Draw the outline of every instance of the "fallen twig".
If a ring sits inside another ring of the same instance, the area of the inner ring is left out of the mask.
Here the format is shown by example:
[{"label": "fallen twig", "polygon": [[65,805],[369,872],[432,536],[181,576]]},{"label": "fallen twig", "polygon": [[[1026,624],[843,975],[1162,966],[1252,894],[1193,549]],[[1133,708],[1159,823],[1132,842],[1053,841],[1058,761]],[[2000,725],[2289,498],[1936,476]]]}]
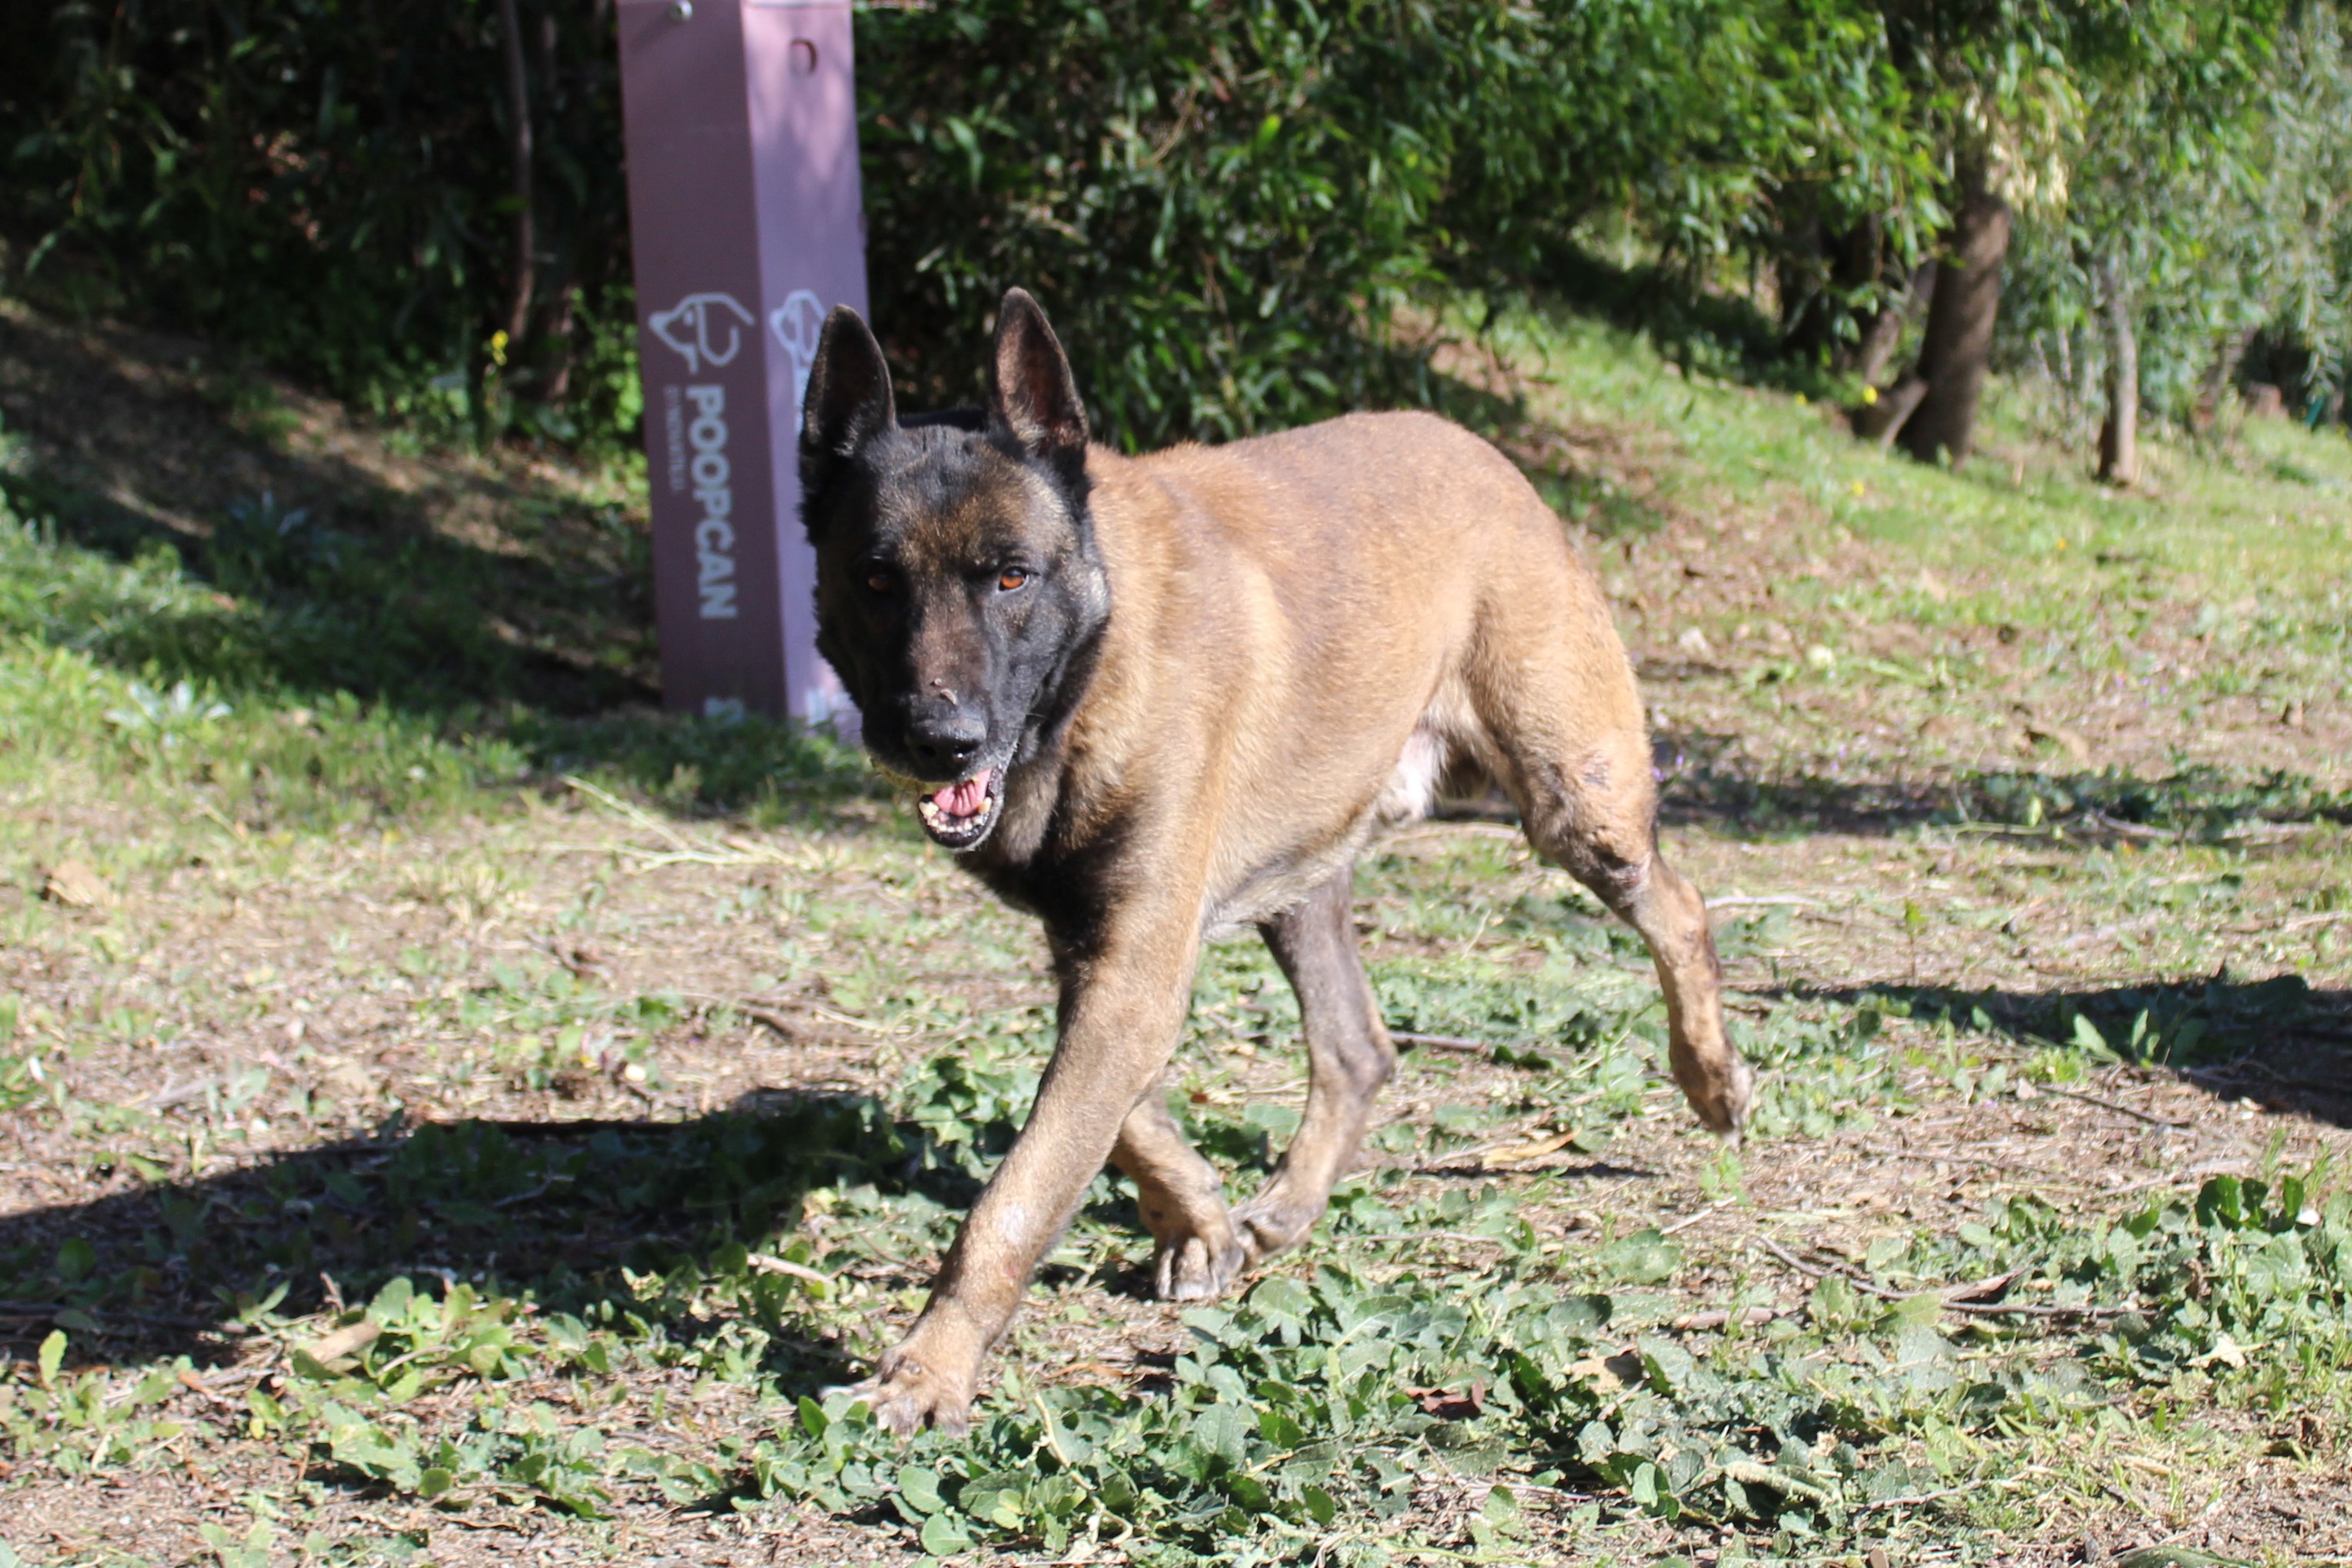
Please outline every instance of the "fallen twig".
[{"label": "fallen twig", "polygon": [[[1669,1327],[1677,1331],[1693,1331],[1722,1329],[1730,1326],[1734,1316],[1726,1310],[1710,1310],[1684,1315],[1672,1321]],[[1759,1306],[1744,1309],[1738,1316],[1743,1326],[1757,1327],[1769,1323],[1784,1315],[1780,1310]]]},{"label": "fallen twig", "polygon": [[1998,1296],[2017,1279],[2022,1269],[2014,1269],[1970,1284],[1947,1289],[1943,1293],[1943,1300],[1948,1304],[1964,1304],[1983,1301]]},{"label": "fallen twig", "polygon": [[1669,1237],[1689,1228],[1716,1215],[1731,1205],[1732,1200],[1724,1200],[1710,1205],[1680,1220],[1660,1231],[1661,1237]]},{"label": "fallen twig", "polygon": [[644,872],[678,865],[698,865],[721,868],[751,866],[796,867],[802,862],[781,849],[731,834],[715,841],[682,833],[656,816],[577,777],[566,775],[564,784],[624,817],[631,826],[659,837],[669,848],[656,851],[628,845],[556,847],[558,852],[607,854],[629,857],[636,861],[635,871]]},{"label": "fallen twig", "polygon": [[1979,1304],[1946,1301],[1946,1310],[1964,1314],[1989,1317],[2009,1315],[2042,1318],[2111,1319],[2134,1316],[2143,1310],[2137,1307],[2106,1307],[2012,1303]]},{"label": "fallen twig", "polygon": [[1932,1492],[1905,1495],[1887,1499],[1864,1501],[1854,1505],[1856,1511],[1919,1506],[2000,1483],[1999,1478],[1988,1478]]},{"label": "fallen twig", "polygon": [[1744,1486],[1760,1486],[1787,1497],[1819,1504],[1830,1501],[1831,1494],[1824,1489],[1752,1461],[1738,1460],[1723,1466],[1725,1477]]},{"label": "fallen twig", "polygon": [[830,1277],[816,1269],[772,1255],[752,1254],[747,1258],[748,1266],[759,1271],[786,1276],[831,1289],[835,1283]]},{"label": "fallen twig", "polygon": [[2083,1102],[2118,1113],[2147,1124],[2173,1130],[2188,1130],[2193,1123],[2167,1119],[2096,1096],[2050,1085],[2042,1085],[2039,1091]]},{"label": "fallen twig", "polygon": [[802,1035],[787,1016],[772,1008],[743,1001],[732,1001],[722,1005],[750,1021],[762,1026],[788,1043],[797,1043]]},{"label": "fallen twig", "polygon": [[634,826],[654,834],[671,845],[674,849],[689,854],[702,852],[698,847],[649,812],[623,800],[577,775],[565,774],[561,781],[568,787],[592,799],[625,818]]},{"label": "fallen twig", "polygon": [[1998,1292],[2015,1281],[2018,1271],[1960,1286],[1908,1293],[1892,1291],[1843,1267],[1832,1268],[1809,1264],[1768,1237],[1758,1237],[1762,1246],[1783,1263],[1810,1277],[1819,1279],[1833,1274],[1864,1293],[1891,1303],[1899,1303],[1927,1296],[1935,1297],[1942,1310],[1966,1315],[2099,1318],[2129,1316],[2139,1309],[2008,1303],[1981,1303],[1973,1298]]},{"label": "fallen twig", "polygon": [[232,1408],[242,1408],[240,1402],[207,1384],[194,1370],[183,1368],[175,1375],[174,1381],[181,1387],[213,1404]]},{"label": "fallen twig", "polygon": [[2160,828],[2122,820],[2094,808],[2083,813],[2084,820],[2089,824],[2123,837],[2139,840],[2155,840],[2174,839],[2186,837],[2180,830]]}]

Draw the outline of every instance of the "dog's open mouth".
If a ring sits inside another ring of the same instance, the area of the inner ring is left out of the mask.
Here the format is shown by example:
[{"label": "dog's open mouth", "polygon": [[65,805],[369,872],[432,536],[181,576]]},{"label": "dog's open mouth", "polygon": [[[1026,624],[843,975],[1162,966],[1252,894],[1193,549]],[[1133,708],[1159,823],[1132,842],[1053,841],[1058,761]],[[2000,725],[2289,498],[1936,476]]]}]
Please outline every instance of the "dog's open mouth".
[{"label": "dog's open mouth", "polygon": [[992,830],[1000,809],[1003,776],[1001,769],[988,767],[955,784],[918,796],[918,811],[926,831],[936,842],[953,850],[975,847]]}]

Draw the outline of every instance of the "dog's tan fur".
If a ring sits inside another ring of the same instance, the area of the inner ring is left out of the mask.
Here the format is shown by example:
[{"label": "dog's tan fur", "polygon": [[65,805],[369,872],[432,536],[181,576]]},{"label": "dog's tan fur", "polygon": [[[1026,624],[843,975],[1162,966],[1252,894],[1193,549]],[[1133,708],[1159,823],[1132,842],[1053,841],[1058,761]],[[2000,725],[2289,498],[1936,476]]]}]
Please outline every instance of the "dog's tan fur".
[{"label": "dog's tan fur", "polygon": [[[1035,1266],[1108,1159],[1136,1181],[1163,1297],[1213,1297],[1257,1260],[1304,1237],[1352,1158],[1395,1055],[1361,969],[1347,910],[1351,863],[1379,827],[1427,808],[1444,778],[1486,773],[1516,803],[1532,845],[1589,885],[1649,942],[1668,1005],[1673,1073],[1706,1124],[1736,1132],[1749,1105],[1750,1075],[1724,1034],[1715,952],[1701,896],[1656,853],[1654,789],[1642,701],[1602,595],[1550,510],[1507,460],[1478,437],[1430,415],[1367,414],[1214,448],[1190,446],[1131,459],[1095,447],[1084,458],[1111,612],[1085,694],[1048,750],[1005,775],[1002,821],[968,859],[985,879],[1046,913],[1061,979],[1061,1036],[1026,1127],[972,1210],[919,1322],[863,1389],[884,1425],[962,1426],[985,1352],[1005,1330]],[[1312,1076],[1298,1134],[1264,1191],[1229,1210],[1216,1173],[1180,1135],[1162,1092],[1203,941],[1255,923],[1298,993]],[[1097,851],[1110,861],[1081,939],[1024,878],[1037,864]],[[1000,331],[996,414],[1018,434],[1052,392],[1020,385],[1037,342],[1004,344],[1034,306],[1015,291]]]}]

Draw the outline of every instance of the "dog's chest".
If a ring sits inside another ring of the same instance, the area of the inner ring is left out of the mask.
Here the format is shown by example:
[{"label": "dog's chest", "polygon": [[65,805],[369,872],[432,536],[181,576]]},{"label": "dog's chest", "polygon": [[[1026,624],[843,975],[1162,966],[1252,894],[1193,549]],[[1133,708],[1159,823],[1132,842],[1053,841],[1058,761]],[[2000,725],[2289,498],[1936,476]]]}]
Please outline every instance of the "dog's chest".
[{"label": "dog's chest", "polygon": [[1205,901],[1202,921],[1203,940],[1215,941],[1239,933],[1247,927],[1300,904],[1318,888],[1349,865],[1370,832],[1369,821],[1347,841],[1328,850],[1261,868],[1236,889]]}]

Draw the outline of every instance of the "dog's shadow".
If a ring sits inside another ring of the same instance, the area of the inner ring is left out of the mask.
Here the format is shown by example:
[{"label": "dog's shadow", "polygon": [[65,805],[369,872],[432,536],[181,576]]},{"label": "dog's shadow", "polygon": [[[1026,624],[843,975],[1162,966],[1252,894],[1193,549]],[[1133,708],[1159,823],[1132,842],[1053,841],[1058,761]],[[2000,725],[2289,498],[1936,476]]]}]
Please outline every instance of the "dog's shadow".
[{"label": "dog's shadow", "polygon": [[[469,1284],[478,1296],[505,1295],[593,1321],[632,1313],[678,1342],[719,1331],[684,1293],[644,1286],[690,1267],[707,1270],[776,1247],[799,1225],[813,1190],[924,1195],[948,1211],[969,1204],[978,1184],[942,1150],[866,1096],[766,1093],[737,1109],[683,1121],[431,1122],[280,1154],[198,1179],[139,1184],[95,1200],[0,1216],[0,1341],[23,1352],[58,1325],[68,1328],[72,1365],[191,1358],[200,1368],[236,1362],[247,1324],[264,1308],[284,1317],[316,1312],[339,1297],[357,1306],[397,1277],[427,1292]],[[788,1396],[845,1381],[852,1370],[837,1350],[783,1313],[761,1314],[770,1335],[761,1367]],[[921,1284],[925,1260],[905,1260],[903,1285]]]}]

